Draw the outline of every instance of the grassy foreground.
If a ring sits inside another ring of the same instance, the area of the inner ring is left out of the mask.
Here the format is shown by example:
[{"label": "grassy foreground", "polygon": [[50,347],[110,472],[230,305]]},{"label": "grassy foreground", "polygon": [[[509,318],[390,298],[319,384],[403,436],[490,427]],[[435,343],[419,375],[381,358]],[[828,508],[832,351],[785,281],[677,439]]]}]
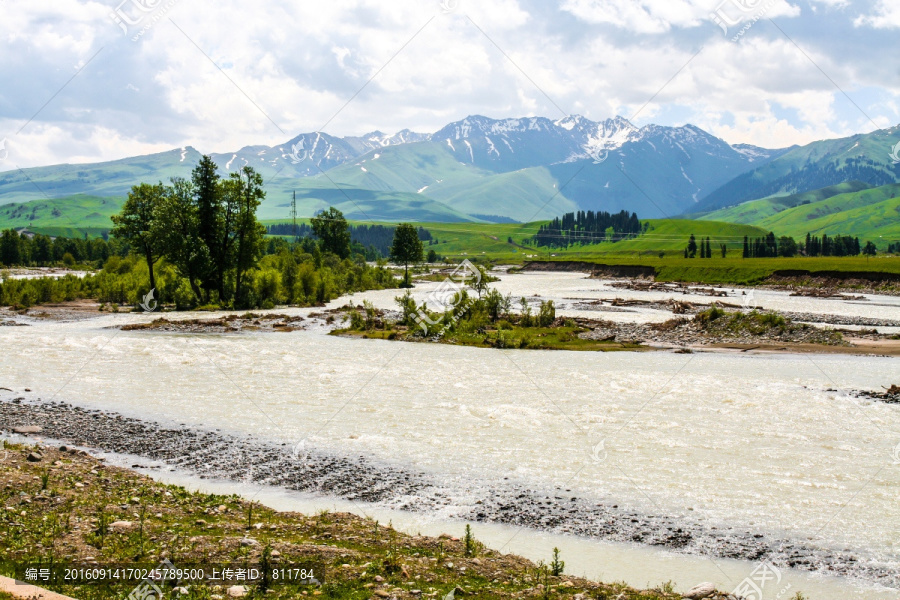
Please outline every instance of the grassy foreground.
[{"label": "grassy foreground", "polygon": [[[666,585],[657,590],[638,591],[621,584],[601,584],[563,575],[555,577],[548,566],[489,550],[461,531],[437,538],[405,535],[384,524],[347,514],[321,512],[314,516],[278,512],[235,496],[220,496],[191,492],[180,487],[163,485],[130,470],[111,467],[79,451],[10,445],[0,450],[0,573],[13,576],[13,565],[54,562],[59,567],[82,563],[86,566],[155,566],[165,558],[177,568],[211,568],[217,565],[257,567],[266,562],[274,569],[300,565],[313,569],[319,585],[301,586],[272,583],[267,593],[256,582],[234,590],[233,583],[218,585],[179,583],[162,584],[168,597],[217,600],[229,596],[279,598],[314,597],[347,599],[392,598],[445,598],[453,590],[457,599],[560,598],[638,600],[673,600],[682,597]],[[132,581],[109,584],[35,584],[84,600],[125,597],[141,582]],[[36,463],[27,458],[33,451],[42,455]]]}]

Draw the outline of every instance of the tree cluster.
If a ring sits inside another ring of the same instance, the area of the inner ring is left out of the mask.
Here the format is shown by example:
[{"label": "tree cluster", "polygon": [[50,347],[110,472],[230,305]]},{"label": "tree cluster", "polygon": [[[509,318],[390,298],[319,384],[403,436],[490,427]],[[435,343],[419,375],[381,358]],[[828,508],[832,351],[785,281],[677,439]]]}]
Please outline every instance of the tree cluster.
[{"label": "tree cluster", "polygon": [[[363,254],[369,262],[390,257],[390,250],[397,227],[385,225],[374,225],[349,225],[351,243],[350,248],[352,254]],[[315,237],[312,227],[306,223],[296,224],[271,224],[266,227],[268,235],[279,236],[290,236],[300,239],[308,237]],[[428,242],[430,246],[434,241],[430,231],[420,226],[417,231],[420,239]]]},{"label": "tree cluster", "polygon": [[8,229],[0,233],[0,265],[7,267],[17,266],[30,267],[47,267],[60,265],[71,266],[82,264],[89,266],[100,266],[112,255],[126,256],[130,248],[128,244],[119,240],[108,241],[102,238],[78,238],[52,237],[39,234],[33,236],[23,235],[12,229]]},{"label": "tree cluster", "polygon": [[545,225],[541,225],[538,231],[529,241],[536,246],[563,248],[573,245],[582,245],[617,241],[638,236],[645,231],[646,225],[641,223],[636,214],[624,210],[613,215],[607,212],[582,211],[565,214],[562,218],[557,217]]},{"label": "tree cluster", "polygon": [[823,234],[821,237],[813,236],[807,233],[804,246],[806,256],[858,256],[862,251],[859,238],[847,236],[837,236],[829,238],[827,234]]},{"label": "tree cluster", "polygon": [[157,289],[154,265],[164,257],[186,282],[198,303],[245,307],[253,304],[247,284],[247,274],[256,267],[263,253],[265,229],[256,219],[256,212],[265,195],[262,178],[252,167],[247,166],[225,178],[219,177],[217,165],[205,155],[193,171],[191,180],[173,177],[171,185],[143,183],[133,187],[120,213],[112,217],[114,225],[111,235],[129,242],[135,252],[145,259],[148,271],[150,288]]}]

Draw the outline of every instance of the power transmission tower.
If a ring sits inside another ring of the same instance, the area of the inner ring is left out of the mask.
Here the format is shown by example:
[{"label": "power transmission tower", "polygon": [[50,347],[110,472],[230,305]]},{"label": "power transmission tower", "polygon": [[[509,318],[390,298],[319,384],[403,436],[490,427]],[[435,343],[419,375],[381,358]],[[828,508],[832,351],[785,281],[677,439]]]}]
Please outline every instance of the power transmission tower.
[{"label": "power transmission tower", "polygon": [[292,231],[295,237],[295,243],[299,241],[299,231],[297,230],[296,217],[297,219],[296,200],[296,192],[294,191],[291,205],[292,225]]}]

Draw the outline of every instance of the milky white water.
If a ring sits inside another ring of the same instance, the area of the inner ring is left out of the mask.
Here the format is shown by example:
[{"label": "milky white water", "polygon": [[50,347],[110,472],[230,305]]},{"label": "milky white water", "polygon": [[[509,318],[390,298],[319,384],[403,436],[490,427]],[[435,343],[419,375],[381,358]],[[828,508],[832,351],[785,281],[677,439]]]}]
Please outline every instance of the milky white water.
[{"label": "milky white water", "polygon": [[[149,318],[131,315],[110,315],[86,322],[46,323],[0,329],[0,386],[32,389],[34,397],[59,399],[145,418],[245,433],[292,444],[306,438],[315,446],[342,452],[364,453],[475,486],[473,496],[453,499],[459,505],[469,505],[495,481],[506,477],[550,490],[559,487],[581,497],[612,501],[647,514],[682,515],[717,526],[730,525],[834,549],[849,549],[862,559],[875,558],[900,566],[900,407],[850,399],[846,389],[876,389],[900,381],[896,358],[828,356],[507,351],[336,338],[315,332],[195,336],[109,330],[103,327]],[[691,576],[723,583],[721,587],[754,565],[728,560],[727,578],[709,561],[635,547],[626,552],[615,545],[527,534],[524,543],[541,559],[554,544],[566,549],[584,572],[643,586],[671,579],[692,585]],[[647,297],[651,294],[608,289],[605,283],[574,274],[509,275],[496,287],[514,294],[552,298]],[[795,311],[900,318],[900,304],[892,298],[872,297],[873,306],[756,291],[756,303]],[[799,575],[813,598],[897,598],[900,594]],[[365,297],[388,309],[397,291],[357,294],[354,303]],[[505,528],[481,526],[498,540],[508,533]],[[647,311],[637,311],[631,319],[657,319]]]}]

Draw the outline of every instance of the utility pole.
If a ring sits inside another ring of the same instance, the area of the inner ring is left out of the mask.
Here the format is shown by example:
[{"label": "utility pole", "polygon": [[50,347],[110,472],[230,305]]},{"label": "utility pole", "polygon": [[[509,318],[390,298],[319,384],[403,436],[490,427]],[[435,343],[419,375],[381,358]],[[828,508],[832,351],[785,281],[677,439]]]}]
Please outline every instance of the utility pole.
[{"label": "utility pole", "polygon": [[291,205],[292,225],[292,231],[295,237],[295,243],[299,242],[299,233],[297,229],[296,218],[297,214],[296,207],[296,191],[293,191],[293,196]]}]

